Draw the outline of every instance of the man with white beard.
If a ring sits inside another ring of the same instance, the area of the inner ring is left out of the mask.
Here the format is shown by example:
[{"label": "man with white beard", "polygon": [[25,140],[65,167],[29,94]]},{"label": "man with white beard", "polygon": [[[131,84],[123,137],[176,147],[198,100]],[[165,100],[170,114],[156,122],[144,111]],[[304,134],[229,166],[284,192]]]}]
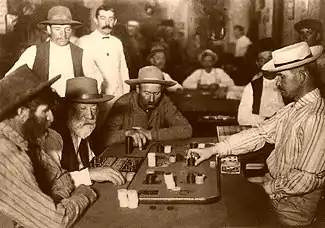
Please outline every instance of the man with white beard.
[{"label": "man with white beard", "polygon": [[56,131],[52,130],[45,141],[44,149],[55,161],[65,169],[70,172],[72,178],[77,186],[81,184],[91,185],[93,181],[99,182],[110,181],[117,186],[125,183],[124,179],[120,172],[108,167],[89,168],[89,163],[95,156],[88,138],[96,127],[96,123],[98,111],[98,104],[104,102],[111,100],[115,96],[109,95],[102,95],[98,93],[97,80],[85,77],[79,77],[67,80],[65,99],[62,101],[57,110],[59,118],[52,124],[52,128]]}]

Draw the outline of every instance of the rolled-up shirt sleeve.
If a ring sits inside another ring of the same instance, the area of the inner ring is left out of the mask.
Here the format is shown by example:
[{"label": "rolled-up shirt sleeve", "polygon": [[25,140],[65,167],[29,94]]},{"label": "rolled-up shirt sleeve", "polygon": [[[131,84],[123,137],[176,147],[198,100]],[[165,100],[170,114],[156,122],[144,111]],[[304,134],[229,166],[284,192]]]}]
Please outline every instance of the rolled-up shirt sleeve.
[{"label": "rolled-up shirt sleeve", "polygon": [[31,46],[25,50],[17,61],[14,65],[5,75],[6,76],[8,75],[20,67],[26,64],[31,69],[33,69],[34,61],[35,61],[36,53],[37,49],[35,45],[34,45],[32,46]]}]

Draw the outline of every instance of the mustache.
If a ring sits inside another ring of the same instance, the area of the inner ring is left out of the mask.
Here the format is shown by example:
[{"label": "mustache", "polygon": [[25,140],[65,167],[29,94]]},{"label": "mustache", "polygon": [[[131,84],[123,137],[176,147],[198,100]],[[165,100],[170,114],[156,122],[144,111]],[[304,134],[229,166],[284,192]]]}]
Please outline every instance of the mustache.
[{"label": "mustache", "polygon": [[106,26],[103,26],[100,28],[105,29],[112,29],[112,26],[108,25],[104,25]]}]

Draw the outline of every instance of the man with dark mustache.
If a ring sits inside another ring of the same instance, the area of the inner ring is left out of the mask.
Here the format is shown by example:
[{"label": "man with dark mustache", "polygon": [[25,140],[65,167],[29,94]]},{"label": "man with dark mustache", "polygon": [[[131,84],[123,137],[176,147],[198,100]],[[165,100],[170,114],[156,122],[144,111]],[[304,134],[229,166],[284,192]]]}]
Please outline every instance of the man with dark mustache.
[{"label": "man with dark mustache", "polygon": [[98,111],[98,104],[111,100],[114,97],[110,95],[104,95],[98,94],[97,85],[97,80],[84,77],[69,79],[67,82],[65,98],[61,102],[56,111],[63,113],[60,119],[53,123],[52,127],[55,131],[52,130],[45,141],[44,149],[55,161],[65,169],[70,172],[72,178],[78,187],[80,184],[91,185],[91,181],[101,182],[106,181],[110,181],[116,185],[120,185],[124,183],[124,179],[120,172],[108,167],[89,168],[89,163],[95,156],[88,138],[96,127],[96,123]]},{"label": "man with dark mustache", "polygon": [[90,56],[90,61],[87,66],[89,65],[85,71],[85,75],[101,75],[101,77],[97,78],[102,94],[108,94],[116,96],[109,102],[104,104],[100,109],[100,118],[97,123],[101,125],[101,119],[105,119],[106,115],[117,98],[130,91],[130,86],[124,83],[125,80],[129,79],[129,74],[123,49],[122,42],[116,37],[110,34],[117,21],[114,8],[108,5],[103,5],[96,9],[94,21],[96,26],[96,30],[90,34],[80,38],[77,44]]}]

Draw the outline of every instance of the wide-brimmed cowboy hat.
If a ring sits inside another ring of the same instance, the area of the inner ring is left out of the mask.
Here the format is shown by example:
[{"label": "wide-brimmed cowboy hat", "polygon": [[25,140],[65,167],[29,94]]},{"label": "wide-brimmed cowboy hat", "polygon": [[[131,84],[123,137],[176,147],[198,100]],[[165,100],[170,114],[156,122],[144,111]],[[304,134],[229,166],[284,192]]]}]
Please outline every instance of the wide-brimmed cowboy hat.
[{"label": "wide-brimmed cowboy hat", "polygon": [[154,66],[148,66],[144,67],[139,70],[138,77],[137,79],[129,79],[124,82],[130,85],[143,84],[160,84],[164,86],[169,87],[175,85],[176,83],[172,81],[167,81],[164,79],[163,72],[158,68]]},{"label": "wide-brimmed cowboy hat", "polygon": [[82,25],[82,23],[78,21],[74,20],[72,20],[71,12],[70,11],[67,7],[59,5],[53,7],[48,11],[47,20],[46,20],[39,22],[39,25],[71,25],[77,27]]},{"label": "wide-brimmed cowboy hat", "polygon": [[0,80],[0,121],[6,118],[7,114],[30,100],[34,97],[40,92],[44,89],[49,87],[61,77],[60,75],[57,76],[48,81],[44,81],[37,75],[25,64],[14,71],[7,76]]},{"label": "wide-brimmed cowboy hat", "polygon": [[64,99],[75,103],[79,103],[92,104],[100,103],[108,101],[114,98],[114,96],[112,95],[103,95],[98,93],[98,87],[97,80],[95,79],[90,78],[86,77],[75,77],[77,78],[72,78],[67,80],[66,85],[66,91]]},{"label": "wide-brimmed cowboy hat", "polygon": [[295,30],[298,32],[302,29],[306,28],[308,29],[312,29],[316,31],[317,32],[322,33],[322,24],[319,20],[313,19],[305,19],[298,22],[294,25]]},{"label": "wide-brimmed cowboy hat", "polygon": [[273,72],[277,72],[291,69],[305,65],[310,63],[314,61],[321,56],[324,48],[320,45],[309,47],[306,42],[301,42],[291,45],[290,45],[272,52],[272,58],[270,61],[263,65],[262,70],[263,71]]},{"label": "wide-brimmed cowboy hat", "polygon": [[208,55],[212,57],[213,57],[213,64],[215,64],[217,62],[218,58],[217,54],[210,49],[206,49],[202,51],[198,56],[198,60],[201,64],[202,63],[203,57],[204,57]]}]

